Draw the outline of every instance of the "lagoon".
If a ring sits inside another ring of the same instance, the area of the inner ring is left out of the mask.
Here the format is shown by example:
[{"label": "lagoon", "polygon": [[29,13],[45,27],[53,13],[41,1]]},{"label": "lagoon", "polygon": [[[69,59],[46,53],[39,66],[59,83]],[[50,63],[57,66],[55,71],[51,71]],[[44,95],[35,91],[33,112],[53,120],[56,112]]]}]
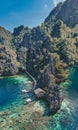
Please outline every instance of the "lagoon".
[{"label": "lagoon", "polygon": [[[62,105],[60,111],[58,111],[58,113],[53,116],[48,116],[48,108],[46,102],[45,102],[41,100],[37,100],[32,92],[28,94],[22,94],[21,91],[22,89],[31,90],[31,88],[34,86],[30,86],[29,81],[31,81],[32,82],[30,78],[26,75],[18,75],[13,77],[9,77],[1,78],[0,81],[0,130],[77,130],[78,128],[78,69],[76,68],[72,69],[71,68],[70,74],[67,81],[62,84],[63,88],[63,95],[64,99],[62,103]],[[27,104],[25,100],[29,98],[30,98],[34,101],[32,102]]]}]

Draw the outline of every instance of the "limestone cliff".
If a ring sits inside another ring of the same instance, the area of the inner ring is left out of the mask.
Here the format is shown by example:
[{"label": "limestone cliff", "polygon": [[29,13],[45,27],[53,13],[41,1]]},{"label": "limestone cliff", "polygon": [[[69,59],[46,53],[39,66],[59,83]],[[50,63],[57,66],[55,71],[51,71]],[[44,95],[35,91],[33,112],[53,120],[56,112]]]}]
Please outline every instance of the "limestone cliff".
[{"label": "limestone cliff", "polygon": [[65,2],[61,3],[60,3],[55,7],[47,18],[46,17],[45,24],[46,22],[51,23],[52,21],[52,24],[55,20],[56,21],[60,19],[61,20],[70,27],[74,27],[77,23],[78,25],[78,0],[66,0]]},{"label": "limestone cliff", "polygon": [[[18,73],[20,67],[23,67],[36,78],[37,82],[37,87],[39,87],[45,90],[47,95],[49,104],[50,104],[51,112],[54,113],[60,108],[61,102],[59,86],[55,85],[60,83],[64,81],[65,81],[68,76],[69,72],[68,71],[68,67],[78,63],[78,12],[78,0],[67,0],[66,2],[60,3],[54,8],[50,14],[41,25],[42,26],[35,27],[31,29],[22,25],[19,27],[15,28],[13,33],[11,33],[5,29],[1,27],[0,28],[0,75],[13,75]],[[52,94],[53,96],[54,98],[52,98]],[[56,94],[58,98],[56,98]]]}]

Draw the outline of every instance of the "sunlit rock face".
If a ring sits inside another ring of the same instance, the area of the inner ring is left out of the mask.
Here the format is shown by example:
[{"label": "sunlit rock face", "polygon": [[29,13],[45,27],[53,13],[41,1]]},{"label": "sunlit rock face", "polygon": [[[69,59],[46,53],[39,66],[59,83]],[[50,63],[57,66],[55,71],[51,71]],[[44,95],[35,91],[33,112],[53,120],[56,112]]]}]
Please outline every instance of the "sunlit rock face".
[{"label": "sunlit rock face", "polygon": [[55,19],[55,21],[59,19],[61,20],[70,27],[72,27],[76,25],[77,23],[78,25],[78,0],[66,0],[65,2],[61,3],[58,4],[53,10],[47,18],[45,22],[49,20],[51,22],[52,20],[52,23]]}]

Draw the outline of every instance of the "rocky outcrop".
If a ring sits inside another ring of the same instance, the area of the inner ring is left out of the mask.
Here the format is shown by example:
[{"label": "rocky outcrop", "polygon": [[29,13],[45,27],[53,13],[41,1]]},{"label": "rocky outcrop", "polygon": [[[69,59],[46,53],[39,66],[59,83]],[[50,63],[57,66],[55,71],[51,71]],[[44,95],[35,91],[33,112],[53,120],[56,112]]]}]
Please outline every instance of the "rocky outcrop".
[{"label": "rocky outcrop", "polygon": [[17,57],[14,49],[13,49],[8,46],[6,46],[0,45],[0,76],[14,75],[18,73],[19,69],[18,69],[20,65],[19,61],[18,63],[16,58]]},{"label": "rocky outcrop", "polygon": [[73,0],[75,1],[71,0],[67,0],[63,5],[61,9],[56,17],[58,19],[60,19],[69,26],[72,27],[76,25],[77,23],[78,25],[78,0]]},{"label": "rocky outcrop", "polygon": [[0,27],[0,76],[4,75],[2,76],[4,76],[17,74],[18,72],[19,64],[21,63],[18,63],[17,58],[16,52],[14,48],[12,43],[12,39],[13,35],[8,31],[2,27]]},{"label": "rocky outcrop", "polygon": [[[10,75],[17,74],[19,69],[19,67],[26,67],[26,69],[30,74],[34,76],[37,82],[37,87],[38,87],[45,90],[47,94],[47,100],[49,104],[51,113],[55,113],[60,107],[62,101],[60,95],[59,87],[54,84],[59,84],[64,81],[65,81],[68,76],[69,72],[68,71],[68,66],[74,65],[76,61],[77,64],[78,62],[78,26],[75,24],[78,24],[78,13],[77,9],[78,5],[78,0],[72,1],[74,0],[68,0],[63,3],[58,4],[53,10],[42,25],[31,29],[27,27],[22,26],[15,28],[13,34],[1,27],[0,28],[0,75]],[[52,97],[51,95],[53,95],[53,99]]]},{"label": "rocky outcrop", "polygon": [[[59,54],[56,54],[52,53],[50,49],[51,49],[50,46],[51,46],[51,42],[48,36],[47,36],[44,32],[42,36],[45,36],[46,39],[46,43],[45,40],[42,41],[38,43],[39,39],[40,38],[36,39],[36,43],[33,44],[33,41],[32,44],[28,49],[27,54],[27,58],[26,67],[27,71],[33,75],[37,81],[37,87],[41,88],[41,89],[45,90],[45,91],[47,94],[45,100],[48,102],[49,106],[50,110],[49,108],[51,114],[55,114],[60,107],[61,106],[62,98],[60,96],[59,86],[55,86],[56,83],[60,83],[60,82],[65,80],[67,78],[68,74],[67,72],[68,72],[65,64],[61,61],[59,56],[57,55]],[[38,34],[35,34],[35,38],[36,36]],[[50,91],[51,89],[51,93]],[[52,96],[53,94],[53,98]],[[39,32],[40,34],[40,31]],[[33,38],[34,40],[34,37]],[[51,86],[53,87],[50,87]]]},{"label": "rocky outcrop", "polygon": [[45,98],[49,106],[49,110],[50,114],[54,114],[60,109],[63,98],[60,96],[60,91],[59,86],[55,85],[56,86],[51,86],[49,87]]},{"label": "rocky outcrop", "polygon": [[77,23],[78,25],[78,0],[66,0],[65,2],[61,3],[60,3],[54,8],[50,14],[46,19],[45,22],[52,23],[50,22],[54,23],[55,20],[56,22],[59,18],[61,20],[70,27],[74,27]]},{"label": "rocky outcrop", "polygon": [[3,45],[7,45],[7,46],[11,44],[12,36],[12,34],[4,28],[0,26],[0,46],[2,44]]},{"label": "rocky outcrop", "polygon": [[59,86],[55,85],[53,86],[49,86],[47,92],[39,88],[35,89],[34,92],[36,96],[38,99],[42,99],[46,101],[48,106],[49,106],[49,114],[54,114],[60,109],[63,98],[60,96],[60,90]]}]

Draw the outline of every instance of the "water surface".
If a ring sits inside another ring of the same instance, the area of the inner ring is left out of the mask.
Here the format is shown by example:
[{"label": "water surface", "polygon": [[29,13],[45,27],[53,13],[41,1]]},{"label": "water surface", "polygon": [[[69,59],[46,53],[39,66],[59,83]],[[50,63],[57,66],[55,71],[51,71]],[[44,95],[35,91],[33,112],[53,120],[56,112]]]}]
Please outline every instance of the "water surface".
[{"label": "water surface", "polygon": [[[22,94],[21,91],[23,89],[29,90],[33,87],[30,84],[31,79],[26,75],[20,75],[13,77],[6,78],[0,79],[0,130],[78,130],[78,68],[74,68],[73,70],[72,68],[68,79],[65,83],[62,84],[63,88],[63,95],[64,99],[60,111],[59,109],[58,113],[53,116],[48,116],[48,108],[45,101],[39,100],[34,100],[35,98],[33,94],[33,93],[26,94]],[[34,101],[28,104],[27,105],[26,100],[27,98],[30,98]]]},{"label": "water surface", "polygon": [[33,86],[32,87],[32,82],[30,78],[26,75],[18,75],[13,77],[9,77],[1,78],[0,81],[0,108],[2,109],[10,105],[15,102],[19,102],[17,103],[21,102],[24,97],[25,96],[29,96],[27,94],[25,95],[22,94],[22,90],[24,89],[29,90],[31,90]]}]

